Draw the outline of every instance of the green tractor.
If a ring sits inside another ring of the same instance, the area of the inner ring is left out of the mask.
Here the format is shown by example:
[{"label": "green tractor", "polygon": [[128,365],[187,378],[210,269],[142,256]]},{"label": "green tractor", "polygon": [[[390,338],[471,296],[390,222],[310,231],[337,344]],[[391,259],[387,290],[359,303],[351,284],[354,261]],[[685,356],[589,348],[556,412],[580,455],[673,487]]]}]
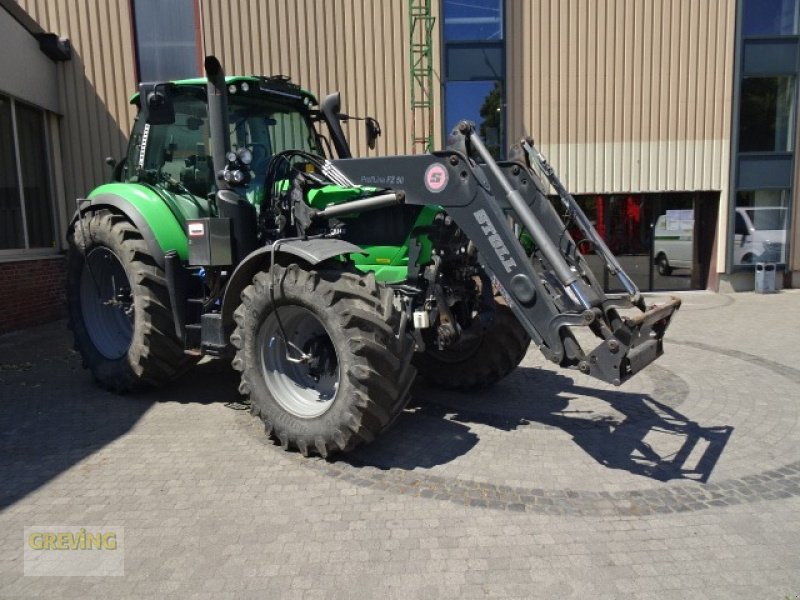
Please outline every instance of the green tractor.
[{"label": "green tractor", "polygon": [[[100,384],[119,393],[167,383],[204,356],[226,358],[241,375],[240,392],[283,448],[323,455],[350,450],[385,430],[405,407],[417,372],[435,385],[467,391],[491,385],[509,374],[523,359],[531,340],[552,362],[619,385],[661,355],[663,335],[680,301],[647,308],[641,295],[528,137],[512,148],[510,160],[496,163],[469,122],[458,124],[443,151],[413,156],[354,158],[342,129],[339,94],[331,94],[319,106],[314,96],[284,77],[226,77],[216,57],[206,58],[206,78],[143,84],[131,101],[139,107],[126,158],[114,166],[113,180],[81,199],[70,227],[67,287],[69,323],[85,365]],[[627,293],[606,296],[567,230],[577,225]],[[590,331],[600,342],[586,353],[574,331]],[[544,180],[554,187],[565,210],[562,217],[547,197]],[[366,118],[369,145],[381,132],[376,120]]]}]

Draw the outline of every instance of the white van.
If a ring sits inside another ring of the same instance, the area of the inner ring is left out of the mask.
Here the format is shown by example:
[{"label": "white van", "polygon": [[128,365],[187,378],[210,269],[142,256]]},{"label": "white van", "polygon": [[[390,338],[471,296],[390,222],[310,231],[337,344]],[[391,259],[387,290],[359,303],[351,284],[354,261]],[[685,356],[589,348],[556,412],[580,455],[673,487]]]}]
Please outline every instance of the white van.
[{"label": "white van", "polygon": [[759,261],[768,262],[784,262],[784,248],[786,243],[788,210],[784,207],[748,207],[736,209],[734,229],[734,264],[752,264]]},{"label": "white van", "polygon": [[665,214],[658,217],[654,230],[654,251],[655,263],[659,275],[669,276],[675,268],[691,269],[693,264],[693,231],[694,223],[692,210],[685,211],[670,211],[678,214]]},{"label": "white van", "polygon": [[[733,264],[752,264],[756,262],[784,262],[783,252],[786,241],[787,207],[738,207],[735,211]],[[654,230],[654,251],[655,263],[659,274],[663,276],[670,275],[675,268],[691,269],[693,262],[693,216],[688,210],[680,221],[663,214],[658,217]]]}]

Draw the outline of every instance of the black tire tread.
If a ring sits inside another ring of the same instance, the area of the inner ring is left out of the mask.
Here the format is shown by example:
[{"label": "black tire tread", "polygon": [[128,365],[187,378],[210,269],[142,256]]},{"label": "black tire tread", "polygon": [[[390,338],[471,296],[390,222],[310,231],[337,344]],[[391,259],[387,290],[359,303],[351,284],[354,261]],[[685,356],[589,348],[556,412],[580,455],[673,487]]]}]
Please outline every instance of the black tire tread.
[{"label": "black tire tread", "polygon": [[[161,386],[190,368],[196,360],[184,353],[182,345],[175,336],[165,275],[152,256],[140,232],[124,217],[104,208],[85,215],[74,226],[69,237],[67,278],[68,327],[73,332],[76,350],[81,354],[84,367],[90,369],[100,385],[114,392],[123,393],[151,386]],[[80,278],[84,261],[84,248],[87,252],[99,245],[107,246],[118,255],[128,276],[134,300],[136,322],[131,346],[126,356],[114,362],[103,356],[94,348],[83,321],[80,305]]]},{"label": "black tire tread", "polygon": [[494,322],[484,336],[476,351],[459,363],[448,362],[437,358],[437,349],[429,349],[414,356],[414,363],[420,375],[427,381],[435,386],[450,390],[469,391],[485,388],[495,384],[513,371],[524,358],[530,343],[529,337],[512,312],[505,304],[497,303]]},{"label": "black tire tread", "polygon": [[271,273],[259,272],[241,295],[242,302],[233,314],[236,325],[231,341],[236,350],[232,366],[242,373],[241,393],[249,396],[252,412],[263,420],[266,433],[278,440],[285,450],[298,449],[303,455],[316,454],[326,457],[336,452],[347,452],[361,444],[369,442],[391,424],[407,403],[416,371],[412,365],[413,343],[405,333],[397,337],[399,315],[392,302],[393,291],[377,283],[372,273],[362,274],[343,267],[313,269],[291,264],[286,267],[275,265],[276,297],[285,286],[303,291],[320,309],[335,314],[348,339],[337,352],[348,352],[352,365],[345,376],[352,391],[340,399],[348,403],[338,423],[323,434],[310,434],[288,430],[284,423],[274,418],[258,391],[264,385],[260,366],[254,358],[254,341],[261,322],[256,315],[267,315],[271,309],[268,292]]}]

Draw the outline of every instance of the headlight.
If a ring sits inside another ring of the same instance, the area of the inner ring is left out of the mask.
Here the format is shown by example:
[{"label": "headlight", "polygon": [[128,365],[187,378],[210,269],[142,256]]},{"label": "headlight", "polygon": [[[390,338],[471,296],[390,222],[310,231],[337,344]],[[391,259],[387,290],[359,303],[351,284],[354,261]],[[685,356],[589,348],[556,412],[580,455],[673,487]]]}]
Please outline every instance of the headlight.
[{"label": "headlight", "polygon": [[243,164],[247,165],[251,164],[253,157],[251,151],[246,148],[239,149],[238,155],[239,159]]}]

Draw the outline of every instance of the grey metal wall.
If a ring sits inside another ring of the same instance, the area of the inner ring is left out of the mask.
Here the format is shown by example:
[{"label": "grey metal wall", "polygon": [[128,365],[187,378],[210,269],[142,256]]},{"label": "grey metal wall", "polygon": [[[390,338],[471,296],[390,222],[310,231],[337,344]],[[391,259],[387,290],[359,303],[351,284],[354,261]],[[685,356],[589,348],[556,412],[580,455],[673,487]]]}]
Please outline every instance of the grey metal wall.
[{"label": "grey metal wall", "polygon": [[[523,132],[533,135],[575,193],[693,190],[721,190],[721,216],[727,213],[734,43],[735,0],[508,0],[508,123],[511,139]],[[722,218],[717,238],[724,241],[726,225]],[[724,256],[720,256],[719,271],[724,268]]]},{"label": "grey metal wall", "polygon": [[[329,92],[341,90],[343,97],[343,110],[349,114],[375,116],[384,129],[375,151],[367,151],[363,123],[347,123],[345,132],[351,140],[355,154],[403,154],[412,152],[412,129],[409,93],[409,21],[407,0],[232,0],[228,3],[217,0],[201,0],[204,51],[219,56],[229,74],[285,74],[321,99]],[[435,110],[436,146],[441,144],[439,115],[441,111]],[[439,44],[435,44],[434,64],[438,64]],[[438,2],[433,2],[434,10],[438,14]],[[439,102],[438,85],[434,101]]]},{"label": "grey metal wall", "polygon": [[[345,111],[355,115],[377,116],[384,128],[376,151],[367,151],[363,124],[355,122],[344,126],[357,154],[399,154],[412,152],[412,128],[409,94],[408,4],[406,0],[231,0],[200,0],[203,52],[219,56],[229,73],[250,74],[286,74],[321,97],[331,91],[342,90]],[[43,29],[71,39],[74,59],[56,66],[62,116],[54,137],[59,139],[57,162],[63,165],[55,177],[64,177],[59,200],[65,215],[76,199],[107,179],[110,172],[102,160],[107,156],[122,157],[135,111],[127,100],[136,87],[132,16],[128,0],[16,0]],[[435,110],[436,145],[441,145],[439,110]],[[440,98],[438,86],[433,92],[437,106]],[[438,18],[438,2],[434,2],[434,13]],[[438,43],[433,63],[438,64]]]},{"label": "grey metal wall", "polygon": [[73,206],[75,198],[86,194],[109,177],[109,167],[103,163],[106,156],[122,157],[124,153],[134,111],[127,101],[135,86],[131,17],[127,0],[18,0],[19,4],[47,31],[69,38],[73,49],[72,60],[58,63],[56,67],[60,105],[63,115],[54,136],[59,138],[57,163],[62,164],[63,184],[61,202],[63,216]]},{"label": "grey metal wall", "polygon": [[[525,131],[537,137],[577,192],[697,189],[723,189],[727,174],[732,78],[734,0],[507,0],[509,136]],[[285,73],[319,95],[341,88],[347,111],[377,116],[385,127],[378,153],[411,152],[407,0],[230,0],[201,0],[204,52],[218,54],[230,73]],[[126,100],[135,86],[131,17],[127,0],[18,0],[41,26],[73,40],[74,60],[57,65],[63,118],[62,129],[67,194],[78,195],[105,177],[104,155],[121,156],[133,113]],[[348,125],[358,152],[365,152],[362,125]],[[439,109],[434,130],[440,138]],[[435,65],[441,44],[435,39]],[[434,106],[441,106],[437,88]]]},{"label": "grey metal wall", "polygon": [[0,6],[0,40],[3,40],[3,50],[0,54],[0,92],[4,92],[49,111],[60,113],[61,110],[56,82],[56,65],[40,51],[38,41],[8,12]]},{"label": "grey metal wall", "polygon": [[[524,132],[534,135],[575,192],[720,190],[722,215],[726,214],[733,62],[734,0],[507,0],[508,139]],[[376,151],[367,152],[361,123],[346,125],[357,154],[399,154],[412,152],[411,113],[409,104],[408,7],[407,0],[200,0],[204,52],[219,55],[229,73],[283,73],[321,96],[337,89],[343,92],[345,110],[353,114],[377,116],[385,129]],[[135,84],[131,18],[128,0],[17,0],[42,27],[73,40],[74,60],[56,66],[62,111],[60,142],[65,204],[107,178],[104,156],[122,156],[134,112],[126,101]],[[438,86],[435,92],[435,146],[441,146],[441,104]],[[721,218],[717,239],[724,240],[727,222]],[[438,65],[441,45],[435,38],[433,63]],[[438,18],[439,2],[432,2]]]}]

